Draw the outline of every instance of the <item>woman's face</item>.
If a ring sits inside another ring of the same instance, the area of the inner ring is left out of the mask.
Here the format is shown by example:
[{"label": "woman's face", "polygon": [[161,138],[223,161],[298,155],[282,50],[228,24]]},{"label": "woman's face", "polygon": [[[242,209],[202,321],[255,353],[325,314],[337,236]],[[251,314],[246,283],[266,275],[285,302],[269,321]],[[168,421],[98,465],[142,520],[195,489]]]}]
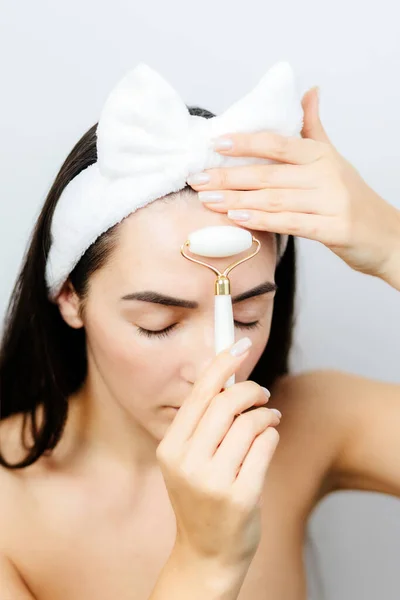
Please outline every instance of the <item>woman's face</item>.
[{"label": "woman's face", "polygon": [[[176,413],[170,406],[180,407],[190,393],[194,383],[214,356],[214,273],[205,267],[193,263],[182,257],[180,247],[187,239],[190,232],[210,225],[233,225],[225,215],[215,213],[202,206],[195,194],[187,194],[166,202],[157,201],[127,218],[120,224],[118,243],[105,266],[91,276],[84,318],[88,349],[88,376],[96,389],[100,389],[157,439],[162,439],[165,428]],[[268,342],[273,308],[274,290],[233,304],[236,340],[247,335],[252,339],[253,345],[248,357],[236,375],[236,381],[246,381]],[[238,296],[268,282],[273,283],[276,260],[275,242],[271,234],[254,232],[262,244],[260,252],[253,258],[233,270],[230,276],[232,297]],[[220,259],[204,259],[222,270],[234,259]],[[162,296],[175,298],[188,303],[188,307],[166,304]],[[131,297],[146,293],[148,301]]]}]

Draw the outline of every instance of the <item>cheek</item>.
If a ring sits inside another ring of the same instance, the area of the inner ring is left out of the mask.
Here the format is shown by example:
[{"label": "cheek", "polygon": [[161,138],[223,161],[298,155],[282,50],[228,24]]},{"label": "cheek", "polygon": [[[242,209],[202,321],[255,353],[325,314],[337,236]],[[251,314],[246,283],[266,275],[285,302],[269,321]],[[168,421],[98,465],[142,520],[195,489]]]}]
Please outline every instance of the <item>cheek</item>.
[{"label": "cheek", "polygon": [[237,372],[237,381],[243,381],[247,380],[263,353],[268,342],[269,338],[272,320],[272,310],[270,310],[263,320],[261,325],[256,329],[248,331],[241,331],[239,335],[236,336],[236,340],[242,337],[249,337],[253,343],[248,357]]},{"label": "cheek", "polygon": [[252,348],[246,361],[242,364],[240,368],[236,374],[236,382],[247,380],[263,353],[267,343],[268,339],[264,338],[262,342],[258,342],[254,343],[254,339]]},{"label": "cheek", "polygon": [[[145,379],[149,384],[165,379],[174,367],[175,355],[165,351],[165,346],[161,343],[139,337],[133,325],[127,322],[113,321],[106,321],[106,319],[92,319],[85,324],[88,340],[88,344],[98,367],[114,379],[128,377],[138,382]],[[163,364],[162,370],[156,367]]]}]

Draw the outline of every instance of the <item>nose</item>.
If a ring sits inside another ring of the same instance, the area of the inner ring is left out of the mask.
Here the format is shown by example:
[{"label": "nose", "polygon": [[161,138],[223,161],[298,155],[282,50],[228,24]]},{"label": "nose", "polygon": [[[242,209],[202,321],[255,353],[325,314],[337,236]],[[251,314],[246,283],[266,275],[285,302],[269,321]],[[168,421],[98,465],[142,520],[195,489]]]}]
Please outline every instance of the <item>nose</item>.
[{"label": "nose", "polygon": [[197,328],[195,334],[192,330],[192,334],[186,342],[184,352],[184,359],[182,362],[181,376],[189,383],[194,384],[214,358],[215,354],[214,335],[214,323],[207,323],[207,324]]}]

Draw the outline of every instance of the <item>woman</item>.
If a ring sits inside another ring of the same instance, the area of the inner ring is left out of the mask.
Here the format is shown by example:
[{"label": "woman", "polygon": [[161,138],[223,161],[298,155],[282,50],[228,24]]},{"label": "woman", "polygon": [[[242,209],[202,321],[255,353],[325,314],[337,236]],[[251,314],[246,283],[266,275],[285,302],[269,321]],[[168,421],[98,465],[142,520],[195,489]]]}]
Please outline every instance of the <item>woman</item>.
[{"label": "woman", "polygon": [[[342,187],[352,208],[362,192],[364,228],[375,231],[378,223],[365,219],[365,204],[389,216],[379,224],[381,257],[377,256],[368,236],[352,234],[352,246],[334,237],[336,219],[324,229],[314,225],[302,230],[291,221],[286,225],[274,198],[272,215],[265,174],[281,172],[274,165],[262,171],[254,167],[212,170],[210,182],[195,190],[255,189],[253,196],[228,192],[222,204],[202,206],[189,188],[146,207],[97,240],[74,269],[54,306],[48,301],[44,279],[51,217],[64,186],[83,169],[96,161],[95,131],[92,127],[69,155],[48,195],[13,297],[1,353],[2,449],[0,525],[0,576],[9,599],[126,598],[302,599],[305,593],[301,548],[307,516],[320,498],[334,489],[360,487],[397,493],[399,476],[395,461],[399,388],[337,373],[317,373],[294,377],[287,374],[294,290],[294,246],[292,237],[277,268],[275,237],[269,231],[315,237],[335,249],[345,247],[346,257],[353,266],[380,275],[397,287],[399,270],[396,256],[397,212],[374,195],[354,173]],[[260,221],[250,224],[263,241],[261,254],[241,267],[240,278],[233,272],[231,281],[239,296],[235,305],[235,322],[249,336],[239,341],[233,354],[228,350],[212,360],[212,299],[208,294],[210,274],[196,271],[175,252],[189,231],[202,226],[232,223],[225,211],[255,199]],[[296,156],[266,146],[269,136],[234,136],[233,152],[240,152],[239,141],[246,143],[245,153],[263,154],[305,167],[319,163],[314,154],[329,143],[310,138],[296,148]],[[332,149],[333,159],[317,180],[331,185],[335,166],[341,172],[345,164]],[[266,408],[265,384],[272,390],[275,407],[284,414],[277,451],[279,414]],[[315,105],[306,102],[305,134],[314,133]],[[21,447],[19,435],[24,416],[31,414],[34,427],[26,433],[26,448]],[[238,384],[221,393],[224,382],[235,371]],[[166,240],[162,247],[148,244],[149,235]],[[380,396],[379,415],[371,403]],[[305,210],[312,213],[304,193]],[[157,272],[157,295],[152,292]]]}]

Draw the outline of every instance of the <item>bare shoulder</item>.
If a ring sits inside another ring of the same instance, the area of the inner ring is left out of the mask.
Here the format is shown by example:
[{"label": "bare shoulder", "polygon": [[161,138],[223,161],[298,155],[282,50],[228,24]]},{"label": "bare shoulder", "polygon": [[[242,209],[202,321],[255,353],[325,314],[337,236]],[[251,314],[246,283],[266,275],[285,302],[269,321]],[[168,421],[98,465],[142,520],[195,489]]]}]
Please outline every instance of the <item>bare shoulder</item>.
[{"label": "bare shoulder", "polygon": [[341,426],[340,412],[342,408],[342,403],[356,393],[363,379],[340,371],[330,370],[316,370],[293,375],[288,375],[278,380],[273,389],[270,403],[274,402],[284,416],[284,421],[288,421],[296,429],[306,428],[310,434],[318,435],[318,427],[322,428],[325,435],[328,427],[332,430]]},{"label": "bare shoulder", "polygon": [[[10,518],[18,505],[23,489],[23,474],[21,469],[11,469],[4,465],[0,465],[0,530],[3,533],[9,529]],[[18,462],[23,458],[24,454],[21,436],[23,420],[21,415],[14,415],[0,421],[0,447],[2,459],[11,464]]]},{"label": "bare shoulder", "polygon": [[1,466],[0,471],[0,566],[1,598],[25,600],[35,600],[19,571],[16,564],[14,554],[14,547],[16,539],[17,521],[16,523],[17,515],[16,504],[18,504],[19,499],[15,481],[5,469]]},{"label": "bare shoulder", "polygon": [[317,461],[324,472],[324,493],[341,489],[365,489],[398,494],[393,481],[400,476],[398,469],[390,477],[387,473],[393,460],[392,455],[397,456],[400,449],[399,435],[400,423],[400,384],[385,382],[335,370],[321,370],[283,377],[274,388],[270,404],[275,398],[275,404],[283,414],[281,439],[287,439],[285,445],[292,446],[307,442],[307,450],[299,450],[307,453],[311,460]]},{"label": "bare shoulder", "polygon": [[[21,473],[17,470],[13,470],[1,465],[0,468],[0,570],[2,581],[13,581],[17,580],[17,574],[11,560],[12,550],[14,545],[17,526],[18,513],[22,503],[23,487]],[[21,444],[19,440],[22,422],[20,416],[14,416],[0,421],[0,447],[2,455],[8,462],[13,462],[21,457]]]},{"label": "bare shoulder", "polygon": [[318,370],[295,374],[290,374],[278,380],[271,390],[269,406],[278,408],[283,416],[279,427],[280,441],[275,456],[277,476],[285,470],[290,473],[293,495],[297,497],[297,503],[302,499],[304,516],[307,516],[322,498],[335,490],[335,482],[331,478],[332,466],[340,449],[345,430],[345,424],[336,398],[340,388],[346,387],[347,374],[331,370]]},{"label": "bare shoulder", "polygon": [[[26,458],[29,450],[34,445],[34,439],[32,433],[32,421],[30,413],[19,413],[10,416],[4,419],[0,420],[0,449],[2,457],[11,465],[18,464]],[[32,466],[15,469],[9,469],[0,464],[0,469],[5,469],[7,473],[12,473],[19,475],[19,479],[36,469]],[[43,406],[39,405],[35,411],[35,417],[36,427],[40,429],[44,417]],[[42,461],[38,460],[38,464]]]},{"label": "bare shoulder", "polygon": [[359,386],[361,382],[366,382],[366,379],[342,371],[328,370],[320,370],[308,371],[298,374],[290,374],[279,379],[274,390],[275,394],[279,395],[279,402],[296,402],[303,404],[308,402],[317,403],[322,409],[325,400],[337,394],[338,389],[342,394],[345,389],[348,394],[349,387],[354,388]]},{"label": "bare shoulder", "polygon": [[[1,588],[4,598],[17,598],[23,600],[35,600],[24,580],[18,568],[19,559],[18,550],[20,540],[30,536],[27,531],[28,520],[27,516],[27,474],[31,469],[12,469],[0,464],[0,574]],[[0,447],[2,458],[11,464],[18,463],[25,457],[26,453],[22,440],[29,439],[29,434],[23,436],[23,414],[17,414],[0,421]]]},{"label": "bare shoulder", "polygon": [[[0,530],[3,542],[5,538],[12,541],[12,537],[15,536],[15,532],[18,528],[17,523],[21,522],[21,518],[26,512],[26,496],[28,479],[31,474],[35,472],[36,467],[18,468],[10,468],[2,463],[0,466]],[[13,465],[18,463],[25,458],[27,451],[23,444],[31,443],[31,439],[29,433],[24,433],[24,421],[22,413],[7,418],[0,421],[0,448],[2,460],[8,464]]]},{"label": "bare shoulder", "polygon": [[316,419],[329,417],[334,418],[334,425],[336,422],[335,415],[342,413],[348,414],[353,411],[362,403],[365,408],[370,400],[398,398],[400,384],[384,382],[337,370],[317,370],[294,375],[289,375],[280,379],[274,388],[273,394],[278,404],[290,414],[294,413],[298,416],[303,413],[307,419],[313,415]]}]

